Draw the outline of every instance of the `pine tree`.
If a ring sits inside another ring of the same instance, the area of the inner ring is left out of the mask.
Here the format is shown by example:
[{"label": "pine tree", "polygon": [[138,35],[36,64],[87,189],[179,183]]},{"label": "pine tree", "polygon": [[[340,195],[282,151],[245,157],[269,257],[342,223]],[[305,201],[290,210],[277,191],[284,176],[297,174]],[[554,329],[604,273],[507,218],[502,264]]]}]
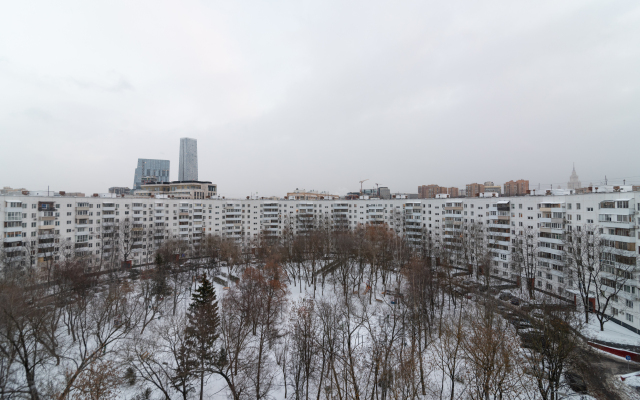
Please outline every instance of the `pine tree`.
[{"label": "pine tree", "polygon": [[219,359],[215,344],[219,336],[218,329],[219,324],[218,305],[214,288],[207,278],[203,276],[200,282],[200,285],[192,295],[192,302],[190,303],[187,315],[188,323],[185,330],[186,336],[185,346],[193,365],[193,376],[200,379],[200,399],[203,400],[203,390],[205,375],[212,372],[216,365]]}]

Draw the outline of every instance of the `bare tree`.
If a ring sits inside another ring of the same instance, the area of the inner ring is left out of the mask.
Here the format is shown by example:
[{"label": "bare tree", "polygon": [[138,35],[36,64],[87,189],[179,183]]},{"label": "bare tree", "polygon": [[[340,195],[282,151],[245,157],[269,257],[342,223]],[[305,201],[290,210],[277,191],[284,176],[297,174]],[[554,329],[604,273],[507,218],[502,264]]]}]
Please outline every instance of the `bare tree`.
[{"label": "bare tree", "polygon": [[[593,285],[595,293],[594,305],[596,318],[598,319],[601,331],[604,331],[604,324],[614,316],[608,312],[612,302],[618,299],[618,294],[631,291],[631,286],[627,285],[627,281],[632,279],[637,263],[637,257],[635,254],[635,243],[630,243],[619,241],[604,239],[598,241],[601,246],[600,251],[600,268],[594,272],[594,278]],[[598,235],[598,233],[593,231],[587,231],[586,235]]]},{"label": "bare tree", "polygon": [[109,286],[108,290],[92,297],[87,301],[82,313],[75,326],[75,334],[76,340],[70,343],[63,353],[63,357],[67,369],[62,389],[58,398],[62,400],[74,391],[74,386],[79,376],[94,363],[98,361],[105,355],[117,352],[120,341],[137,328],[137,321],[133,318],[136,314],[132,309],[131,302],[127,299],[132,289],[126,284],[113,283]]},{"label": "bare tree", "polygon": [[26,291],[14,283],[5,283],[0,288],[0,351],[7,366],[11,370],[11,364],[15,363],[20,366],[24,386],[20,384],[9,386],[5,386],[4,391],[12,395],[28,396],[32,400],[40,400],[39,380],[37,374],[51,359],[56,357],[57,337],[55,331],[50,331],[52,324],[50,319],[54,317],[51,312],[51,304],[40,300],[42,293],[35,291]]},{"label": "bare tree", "polygon": [[566,307],[562,308],[550,303],[548,307],[543,307],[544,313],[541,321],[537,323],[537,330],[526,335],[523,339],[525,350],[524,354],[529,374],[533,377],[536,386],[543,400],[559,400],[562,374],[575,355],[580,341],[576,333],[579,328],[579,324],[572,311]]},{"label": "bare tree", "polygon": [[101,361],[90,364],[81,375],[76,380],[73,386],[73,390],[71,400],[99,400],[111,398],[115,398],[119,391],[119,387],[121,383],[121,378],[117,371],[114,361]]},{"label": "bare tree", "polygon": [[289,339],[287,349],[289,354],[287,359],[283,360],[287,367],[282,369],[292,388],[295,399],[303,399],[308,400],[312,394],[311,391],[314,387],[315,379],[319,365],[318,362],[319,359],[316,346],[318,339],[317,335],[318,331],[317,324],[317,320],[314,315],[314,310],[313,303],[310,299],[306,299],[292,308],[288,329],[286,335]]},{"label": "bare tree", "polygon": [[518,339],[513,329],[507,325],[506,321],[499,316],[492,307],[478,307],[468,318],[463,349],[468,371],[467,377],[469,390],[469,395],[472,399],[509,398],[516,396],[522,388],[521,381],[522,371],[518,368],[521,364],[519,357],[520,352]]},{"label": "bare tree", "polygon": [[[465,335],[466,334],[462,311],[453,314],[453,315],[444,322],[442,331],[439,339],[434,347],[434,367],[438,369],[442,372],[442,379],[440,383],[440,398],[443,398],[444,392],[448,384],[449,394],[449,399],[452,400],[456,397],[456,382],[460,381],[464,366],[463,354]],[[448,382],[444,381],[448,378]]]},{"label": "bare tree", "polygon": [[574,230],[569,227],[564,236],[563,247],[566,254],[566,262],[570,271],[570,279],[577,281],[578,288],[583,308],[586,323],[589,323],[589,313],[592,307],[590,300],[594,297],[595,283],[598,279],[598,273],[600,269],[600,260],[602,249],[601,236],[594,226],[587,225],[583,227],[578,227]]},{"label": "bare tree", "polygon": [[532,229],[526,228],[518,233],[513,240],[513,249],[511,257],[511,266],[518,274],[518,276],[522,276],[525,280],[524,284],[530,299],[535,299],[535,279],[538,265],[535,233]]}]

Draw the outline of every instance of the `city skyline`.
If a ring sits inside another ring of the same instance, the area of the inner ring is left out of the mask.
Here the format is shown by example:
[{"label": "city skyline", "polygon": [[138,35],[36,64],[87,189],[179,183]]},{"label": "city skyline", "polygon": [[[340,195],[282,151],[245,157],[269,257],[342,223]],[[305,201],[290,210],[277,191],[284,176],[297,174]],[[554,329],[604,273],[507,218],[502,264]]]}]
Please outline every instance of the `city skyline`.
[{"label": "city skyline", "polygon": [[[530,182],[528,188],[537,190],[550,189],[575,189],[580,187],[585,188],[591,186],[621,185],[634,186],[640,185],[640,176],[606,177],[605,175],[601,180],[595,179],[583,182],[581,186],[572,186],[571,181],[576,173],[575,163],[573,163],[572,172],[570,177],[564,181],[555,182],[543,184]],[[514,178],[512,176],[510,180],[490,182],[479,180],[475,182],[464,181],[468,183],[458,186],[453,185],[449,187],[449,194],[452,188],[460,191],[460,197],[466,197],[465,192],[468,185],[478,185],[483,186],[482,182],[487,183],[494,183],[504,191],[504,185],[516,179],[523,179],[529,182],[528,178]],[[284,193],[294,190],[289,188],[282,193],[272,190],[265,193],[258,194],[258,191],[249,191],[243,192],[241,188],[237,194],[220,193],[220,197],[224,195],[229,198],[243,198],[248,195],[255,196],[284,196]],[[420,195],[421,187],[425,186],[424,180],[420,177],[416,177],[417,187],[411,187],[404,190],[400,189],[396,189],[393,183],[384,185],[378,184],[379,187],[387,187],[392,194],[401,193],[410,193]],[[148,162],[154,163],[151,165],[166,165],[168,173],[169,160],[146,159],[138,158],[138,166],[135,170],[135,181],[137,181],[141,172],[140,163]],[[350,192],[357,192],[359,188],[356,185],[343,191],[319,189],[315,188],[311,189],[301,188],[310,191],[330,193],[342,196]],[[73,191],[92,193],[108,193],[101,187],[96,191],[86,190],[87,183],[83,182],[79,187],[72,187]],[[27,185],[10,185],[0,182],[0,187],[14,188],[23,187],[28,190],[35,191],[42,191],[47,189],[31,187]],[[186,180],[181,178],[178,171],[178,177],[164,176],[158,181],[165,182],[170,182]],[[371,183],[362,187],[367,190],[375,190],[377,183]],[[51,191],[67,190],[70,188],[63,188],[48,186]],[[440,186],[431,182],[429,185],[439,187],[446,190],[447,184]],[[181,138],[181,148],[182,146],[182,139],[189,139],[193,141],[197,141],[196,139],[186,138]],[[431,179],[429,182],[433,181],[443,183],[436,178]],[[115,185],[119,187],[130,187],[126,185]],[[134,181],[134,185],[130,189],[136,189],[136,185]],[[212,183],[218,184],[215,178]],[[197,179],[185,179],[188,180],[199,180]],[[451,197],[458,197],[456,194]],[[582,183],[578,180],[578,184]]]}]

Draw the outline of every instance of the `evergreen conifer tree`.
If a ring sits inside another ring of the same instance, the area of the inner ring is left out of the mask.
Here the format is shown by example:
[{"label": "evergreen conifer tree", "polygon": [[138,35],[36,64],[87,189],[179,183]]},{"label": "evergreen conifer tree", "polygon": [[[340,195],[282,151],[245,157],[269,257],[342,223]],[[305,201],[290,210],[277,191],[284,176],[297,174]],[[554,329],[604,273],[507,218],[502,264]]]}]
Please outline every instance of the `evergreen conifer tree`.
[{"label": "evergreen conifer tree", "polygon": [[219,324],[218,305],[215,291],[210,281],[203,275],[199,286],[193,294],[187,315],[188,321],[187,326],[185,330],[186,336],[185,346],[193,367],[192,371],[194,378],[198,378],[200,382],[200,399],[203,400],[203,389],[205,376],[211,373],[218,363],[218,352],[216,349],[215,343],[219,336]]}]

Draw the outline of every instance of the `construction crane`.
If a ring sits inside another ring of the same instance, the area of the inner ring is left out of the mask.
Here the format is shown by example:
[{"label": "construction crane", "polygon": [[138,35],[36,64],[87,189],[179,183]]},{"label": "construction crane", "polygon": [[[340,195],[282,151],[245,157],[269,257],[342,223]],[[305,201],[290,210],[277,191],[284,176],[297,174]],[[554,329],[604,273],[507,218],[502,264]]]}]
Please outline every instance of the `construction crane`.
[{"label": "construction crane", "polygon": [[367,181],[370,179],[367,179],[359,181],[361,185],[361,189],[360,194],[361,195],[363,194],[363,190],[362,186],[363,182]]}]

